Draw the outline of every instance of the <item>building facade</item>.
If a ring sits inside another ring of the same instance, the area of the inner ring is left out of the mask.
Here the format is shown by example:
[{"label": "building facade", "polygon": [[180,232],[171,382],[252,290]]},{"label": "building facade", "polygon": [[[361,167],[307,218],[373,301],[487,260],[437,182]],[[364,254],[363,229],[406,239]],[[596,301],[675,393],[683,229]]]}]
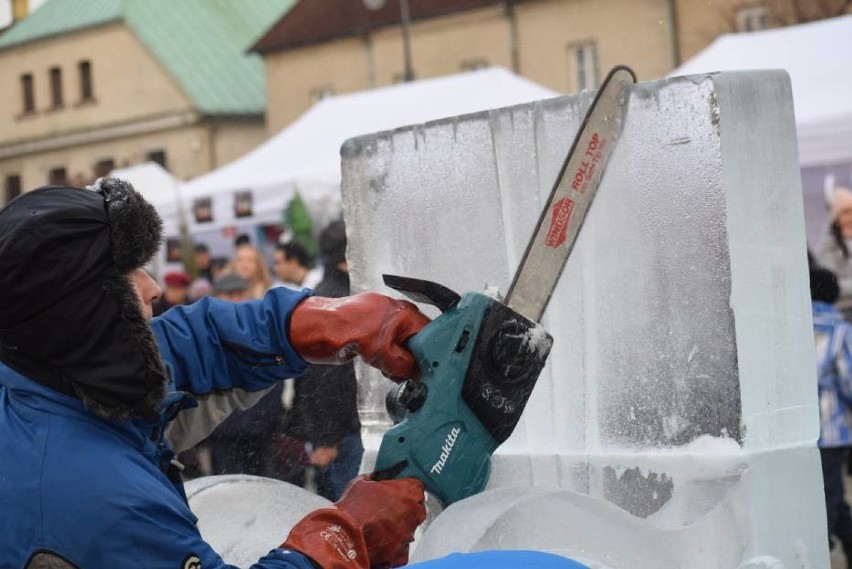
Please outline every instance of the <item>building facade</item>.
[{"label": "building facade", "polygon": [[408,14],[402,13],[400,0],[301,0],[256,43],[253,49],[264,56],[267,77],[268,129],[273,133],[286,126],[316,101],[326,96],[386,85],[406,79],[404,28],[400,23],[408,17],[408,49],[413,77],[422,79],[494,65],[501,65],[545,86],[567,93],[596,87],[608,69],[617,64],[631,65],[641,81],[661,78],[724,33],[753,31],[852,12],[852,1],[836,0],[815,3],[810,0],[585,0],[406,0]]},{"label": "building facade", "polygon": [[[421,79],[498,65],[566,94],[596,87],[608,69],[617,64],[631,65],[641,81],[661,78],[723,33],[758,30],[852,12],[852,0],[486,0],[253,0],[249,2],[213,2],[202,0],[45,0],[39,8],[0,35],[0,77],[7,88],[0,104],[0,203],[38,185],[54,182],[84,184],[109,170],[151,160],[162,164],[180,179],[191,179],[243,155],[326,96],[382,86],[406,80],[407,75]],[[14,0],[15,18],[26,15],[26,0]]]},{"label": "building facade", "polygon": [[176,3],[165,0],[108,0],[68,3],[63,0],[51,0],[0,36],[0,75],[8,89],[0,102],[0,178],[3,182],[4,202],[21,192],[48,183],[85,184],[113,169],[148,161],[158,162],[180,179],[193,178],[242,155],[265,140],[264,111],[266,106],[263,67],[259,57],[245,51],[290,5],[289,0],[261,0],[252,3],[254,10],[239,10],[198,0]]}]

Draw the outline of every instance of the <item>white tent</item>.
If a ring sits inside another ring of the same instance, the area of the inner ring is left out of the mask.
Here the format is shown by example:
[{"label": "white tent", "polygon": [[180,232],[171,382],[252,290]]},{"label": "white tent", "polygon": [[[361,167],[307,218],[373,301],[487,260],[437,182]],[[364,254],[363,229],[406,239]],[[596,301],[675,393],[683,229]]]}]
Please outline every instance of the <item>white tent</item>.
[{"label": "white tent", "polygon": [[852,14],[818,22],[758,32],[724,35],[669,75],[674,76],[720,71],[779,68],[787,71],[791,77],[799,145],[800,165],[806,167],[852,162]]},{"label": "white tent", "polygon": [[283,210],[297,188],[313,210],[339,207],[340,147],[345,140],[355,136],[448,117],[554,97],[558,93],[520,77],[503,68],[491,68],[432,79],[422,80],[332,97],[318,102],[293,123],[259,147],[239,159],[187,183],[182,193],[190,207],[199,199],[210,198],[213,221],[198,224],[190,214],[190,229],[195,235],[201,231],[240,225],[241,220],[235,216],[235,200],[237,192],[251,192],[252,210],[251,220],[256,223],[273,223],[281,219]]},{"label": "white tent", "polygon": [[145,198],[148,202],[155,206],[167,225],[166,231],[177,231],[178,207],[182,189],[182,182],[158,164],[153,162],[146,162],[141,164],[114,170],[110,172],[110,176],[116,177],[130,182]]}]

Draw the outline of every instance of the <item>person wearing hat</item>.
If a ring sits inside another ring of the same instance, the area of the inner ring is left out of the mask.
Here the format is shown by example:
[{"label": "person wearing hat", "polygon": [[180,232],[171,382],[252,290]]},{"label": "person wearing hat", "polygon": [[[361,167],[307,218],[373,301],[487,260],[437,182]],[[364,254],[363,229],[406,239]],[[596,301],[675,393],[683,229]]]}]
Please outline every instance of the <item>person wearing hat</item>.
[{"label": "person wearing hat", "polygon": [[835,537],[840,543],[845,553],[848,567],[852,568],[852,515],[845,497],[844,469],[852,442],[852,415],[849,410],[852,399],[852,327],[832,304],[836,301],[839,291],[837,279],[832,272],[813,263],[809,270],[812,305],[820,420],[820,435],[818,440],[824,484],[829,547],[833,549]]},{"label": "person wearing hat", "polygon": [[848,321],[852,321],[852,254],[852,198],[852,190],[842,187],[836,187],[833,192],[829,203],[831,218],[827,233],[816,253],[816,259],[819,265],[831,271],[837,276],[840,289],[836,305]]},{"label": "person wearing hat", "polygon": [[182,271],[174,271],[165,274],[163,278],[164,286],[162,294],[153,304],[153,316],[159,316],[172,307],[188,303],[189,297],[189,288],[192,284],[191,277],[186,273]]},{"label": "person wearing hat", "polygon": [[[303,374],[311,364],[341,364],[358,355],[391,378],[416,377],[416,363],[403,343],[430,321],[411,304],[371,292],[334,300],[279,286],[259,300],[233,303],[206,297],[189,306],[178,306],[152,321],[152,305],[162,291],[142,268],[160,247],[163,226],[155,210],[128,183],[107,176],[88,189],[48,186],[20,195],[0,211],[0,409],[0,568],[52,569],[118,567],[221,569],[227,565],[200,535],[185,495],[175,454],[204,439],[232,409],[248,407],[282,379]],[[425,518],[422,483],[412,479],[377,481],[364,475],[355,480],[337,503],[308,515],[253,568],[354,569],[405,564],[413,531]]]},{"label": "person wearing hat", "polygon": [[233,272],[228,272],[221,275],[214,281],[213,288],[213,294],[216,298],[233,302],[240,302],[248,299],[248,294],[249,284],[247,280]]}]

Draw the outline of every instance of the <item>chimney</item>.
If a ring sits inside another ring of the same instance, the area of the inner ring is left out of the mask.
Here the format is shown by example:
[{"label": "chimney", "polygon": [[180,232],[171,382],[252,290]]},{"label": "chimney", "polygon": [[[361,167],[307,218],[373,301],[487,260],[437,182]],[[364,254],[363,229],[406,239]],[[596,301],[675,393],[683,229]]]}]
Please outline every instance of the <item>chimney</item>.
[{"label": "chimney", "polygon": [[12,0],[12,23],[18,22],[23,19],[28,15],[29,11],[29,0]]}]

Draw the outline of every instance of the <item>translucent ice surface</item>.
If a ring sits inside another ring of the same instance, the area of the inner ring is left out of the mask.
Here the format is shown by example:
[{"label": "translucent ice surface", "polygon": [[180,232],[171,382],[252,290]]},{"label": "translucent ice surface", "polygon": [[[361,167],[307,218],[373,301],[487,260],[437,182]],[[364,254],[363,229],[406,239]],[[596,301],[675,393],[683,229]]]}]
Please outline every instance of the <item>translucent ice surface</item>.
[{"label": "translucent ice surface", "polygon": [[[803,216],[789,80],[785,73],[768,71],[697,76],[640,84],[632,88],[624,130],[585,225],[542,323],[555,339],[550,358],[516,431],[496,453],[490,487],[556,487],[588,496],[605,513],[617,508],[636,525],[669,541],[675,565],[613,562],[612,567],[759,567],[770,559],[780,567],[826,567],[828,563],[819,457],[815,446],[818,424]],[[382,286],[382,272],[432,280],[462,292],[495,287],[504,293],[593,94],[585,93],[350,139],[342,148],[343,198],[349,236],[348,256],[354,289],[394,292]],[[361,368],[364,424],[381,431],[386,380]],[[476,520],[477,504],[458,514]],[[582,547],[566,532],[566,548]]]},{"label": "translucent ice surface", "polygon": [[282,543],[292,527],[308,513],[316,509],[329,505],[329,501],[304,489],[282,481],[246,475],[206,476],[187,482],[185,488],[191,509],[198,518],[198,527],[202,536],[223,558],[227,563],[240,567],[249,567],[268,552]]}]

